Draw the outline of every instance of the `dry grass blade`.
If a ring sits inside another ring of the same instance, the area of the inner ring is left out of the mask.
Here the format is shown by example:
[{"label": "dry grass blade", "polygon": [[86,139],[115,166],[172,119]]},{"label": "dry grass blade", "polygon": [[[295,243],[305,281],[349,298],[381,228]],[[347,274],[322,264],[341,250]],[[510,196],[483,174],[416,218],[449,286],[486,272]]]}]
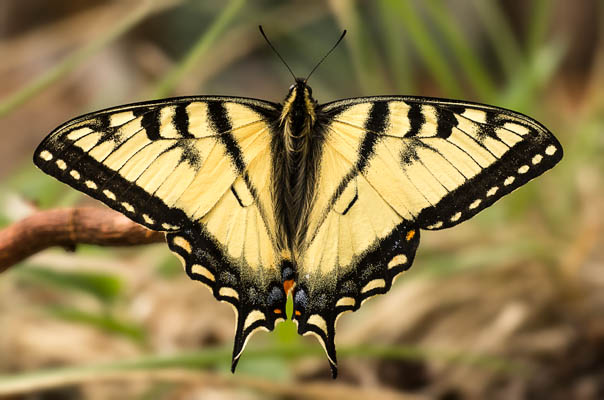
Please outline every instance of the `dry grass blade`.
[{"label": "dry grass blade", "polygon": [[23,375],[18,378],[0,378],[0,395],[6,396],[13,395],[21,395],[64,386],[94,382],[125,382],[132,383],[138,381],[146,382],[153,381],[158,381],[208,387],[229,388],[237,387],[251,389],[269,395],[313,399],[352,400],[364,400],[369,398],[373,400],[417,400],[428,399],[424,396],[399,393],[382,388],[376,389],[360,388],[341,383],[279,383],[252,377],[234,375],[230,376],[213,373],[178,369],[154,370],[132,370],[126,371],[118,370],[84,369],[80,368],[67,371]]}]

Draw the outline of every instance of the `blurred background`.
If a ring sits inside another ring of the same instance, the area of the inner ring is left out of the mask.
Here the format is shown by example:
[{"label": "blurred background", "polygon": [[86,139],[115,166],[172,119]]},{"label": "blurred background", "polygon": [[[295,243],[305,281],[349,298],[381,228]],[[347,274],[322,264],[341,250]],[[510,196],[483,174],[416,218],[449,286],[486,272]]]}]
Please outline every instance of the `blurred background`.
[{"label": "blurred background", "polygon": [[0,228],[37,210],[97,203],[35,169],[30,159],[36,146],[55,126],[79,114],[130,102],[177,95],[214,94],[254,97],[281,102],[292,82],[289,73],[264,42],[256,27],[260,23],[295,73],[305,76],[345,28],[348,37],[314,74],[310,82],[319,103],[356,95],[401,94],[459,98],[510,108],[532,116],[551,129],[564,146],[565,156],[560,165],[460,226],[446,231],[423,233],[414,267],[386,295],[373,298],[359,311],[340,318],[337,337],[340,377],[332,382],[322,349],[314,339],[298,337],[291,321],[280,324],[275,332],[254,335],[234,376],[228,372],[235,320],[229,306],[217,302],[203,286],[187,278],[177,260],[164,244],[127,248],[78,247],[74,253],[55,248],[40,253],[0,275],[0,392],[12,399],[252,399],[279,398],[526,399],[604,399],[604,127],[604,3],[598,0],[570,1],[557,0],[379,1],[198,1],[2,0],[0,12]]}]

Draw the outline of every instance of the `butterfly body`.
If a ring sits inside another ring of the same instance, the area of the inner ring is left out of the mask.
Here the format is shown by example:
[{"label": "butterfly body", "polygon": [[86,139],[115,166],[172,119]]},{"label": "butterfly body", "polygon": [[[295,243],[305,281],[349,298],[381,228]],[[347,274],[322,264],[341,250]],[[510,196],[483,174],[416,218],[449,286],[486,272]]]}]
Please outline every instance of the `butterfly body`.
[{"label": "butterfly body", "polygon": [[315,188],[317,156],[320,152],[320,147],[322,132],[320,124],[317,120],[316,102],[312,97],[310,87],[301,79],[297,79],[295,84],[291,88],[281,107],[278,126],[274,127],[271,132],[273,136],[273,152],[275,159],[273,167],[274,201],[280,224],[284,229],[280,234],[278,239],[281,246],[286,247],[288,252],[295,256],[299,247],[303,245],[302,241]]},{"label": "butterfly body", "polygon": [[387,96],[346,99],[324,104],[316,103],[305,80],[297,79],[282,104],[247,98],[210,96],[183,97],[121,106],[85,115],[59,126],[41,143],[34,155],[35,164],[48,174],[101,201],[150,229],[165,231],[169,248],[180,258],[189,277],[207,285],[217,299],[231,304],[237,316],[233,363],[235,367],[250,336],[258,330],[273,330],[276,323],[285,319],[286,297],[292,293],[294,302],[293,318],[300,334],[317,336],[336,375],[335,324],[342,312],[357,310],[369,297],[389,291],[395,278],[412,266],[422,229],[437,230],[457,225],[556,164],[562,158],[562,146],[546,128],[527,116],[500,108],[474,103],[421,97]]}]

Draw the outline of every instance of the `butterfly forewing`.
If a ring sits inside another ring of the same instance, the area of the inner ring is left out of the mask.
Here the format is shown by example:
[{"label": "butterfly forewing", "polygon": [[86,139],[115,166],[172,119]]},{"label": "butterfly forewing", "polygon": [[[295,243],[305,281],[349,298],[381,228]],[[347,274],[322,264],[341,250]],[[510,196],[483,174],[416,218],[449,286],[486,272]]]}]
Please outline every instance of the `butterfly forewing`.
[{"label": "butterfly forewing", "polygon": [[[466,220],[498,199],[554,166],[562,157],[562,148],[554,136],[538,122],[519,113],[484,105],[429,98],[379,97],[375,98],[345,100],[325,105],[324,111],[334,116],[328,130],[337,132],[347,141],[356,135],[361,143],[361,158],[365,160],[359,171],[401,217],[414,220],[424,229],[437,229],[449,227]],[[378,110],[382,123],[378,130],[362,124],[362,115],[367,119]],[[370,140],[371,146],[363,146]]]}]

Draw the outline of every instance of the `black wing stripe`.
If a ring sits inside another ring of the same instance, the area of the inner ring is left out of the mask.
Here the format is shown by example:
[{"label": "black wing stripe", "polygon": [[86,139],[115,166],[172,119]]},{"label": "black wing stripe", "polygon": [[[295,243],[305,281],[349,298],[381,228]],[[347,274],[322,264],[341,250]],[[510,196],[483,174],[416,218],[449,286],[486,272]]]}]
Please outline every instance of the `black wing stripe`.
[{"label": "black wing stripe", "polygon": [[145,129],[148,138],[152,141],[158,140],[162,138],[160,134],[160,116],[161,108],[154,108],[143,114],[141,124]]},{"label": "black wing stripe", "polygon": [[210,101],[208,104],[208,111],[210,122],[214,131],[224,133],[218,136],[225,146],[237,170],[240,174],[244,174],[245,168],[242,152],[231,133],[233,128],[226,109],[223,102],[215,101]]},{"label": "black wing stripe", "polygon": [[409,109],[407,117],[409,120],[410,128],[408,132],[403,137],[413,137],[417,135],[426,121],[424,116],[422,112],[422,104],[412,103],[407,105],[409,105]]},{"label": "black wing stripe", "polygon": [[189,128],[189,117],[187,109],[190,103],[181,103],[176,106],[174,115],[173,119],[173,123],[176,129],[180,135],[184,138],[194,139],[195,137],[190,133]]},{"label": "black wing stripe", "polygon": [[[383,132],[386,128],[389,117],[389,108],[387,102],[379,102],[379,101],[372,104],[370,112],[365,124],[365,131],[374,132]],[[373,153],[375,145],[378,139],[377,135],[365,134],[360,147],[359,161],[357,163],[357,168],[360,172],[366,166],[369,159]]]},{"label": "black wing stripe", "polygon": [[458,122],[453,112],[440,107],[436,107],[437,119],[437,129],[436,136],[443,139],[447,139],[452,134],[453,128],[457,126]]}]

